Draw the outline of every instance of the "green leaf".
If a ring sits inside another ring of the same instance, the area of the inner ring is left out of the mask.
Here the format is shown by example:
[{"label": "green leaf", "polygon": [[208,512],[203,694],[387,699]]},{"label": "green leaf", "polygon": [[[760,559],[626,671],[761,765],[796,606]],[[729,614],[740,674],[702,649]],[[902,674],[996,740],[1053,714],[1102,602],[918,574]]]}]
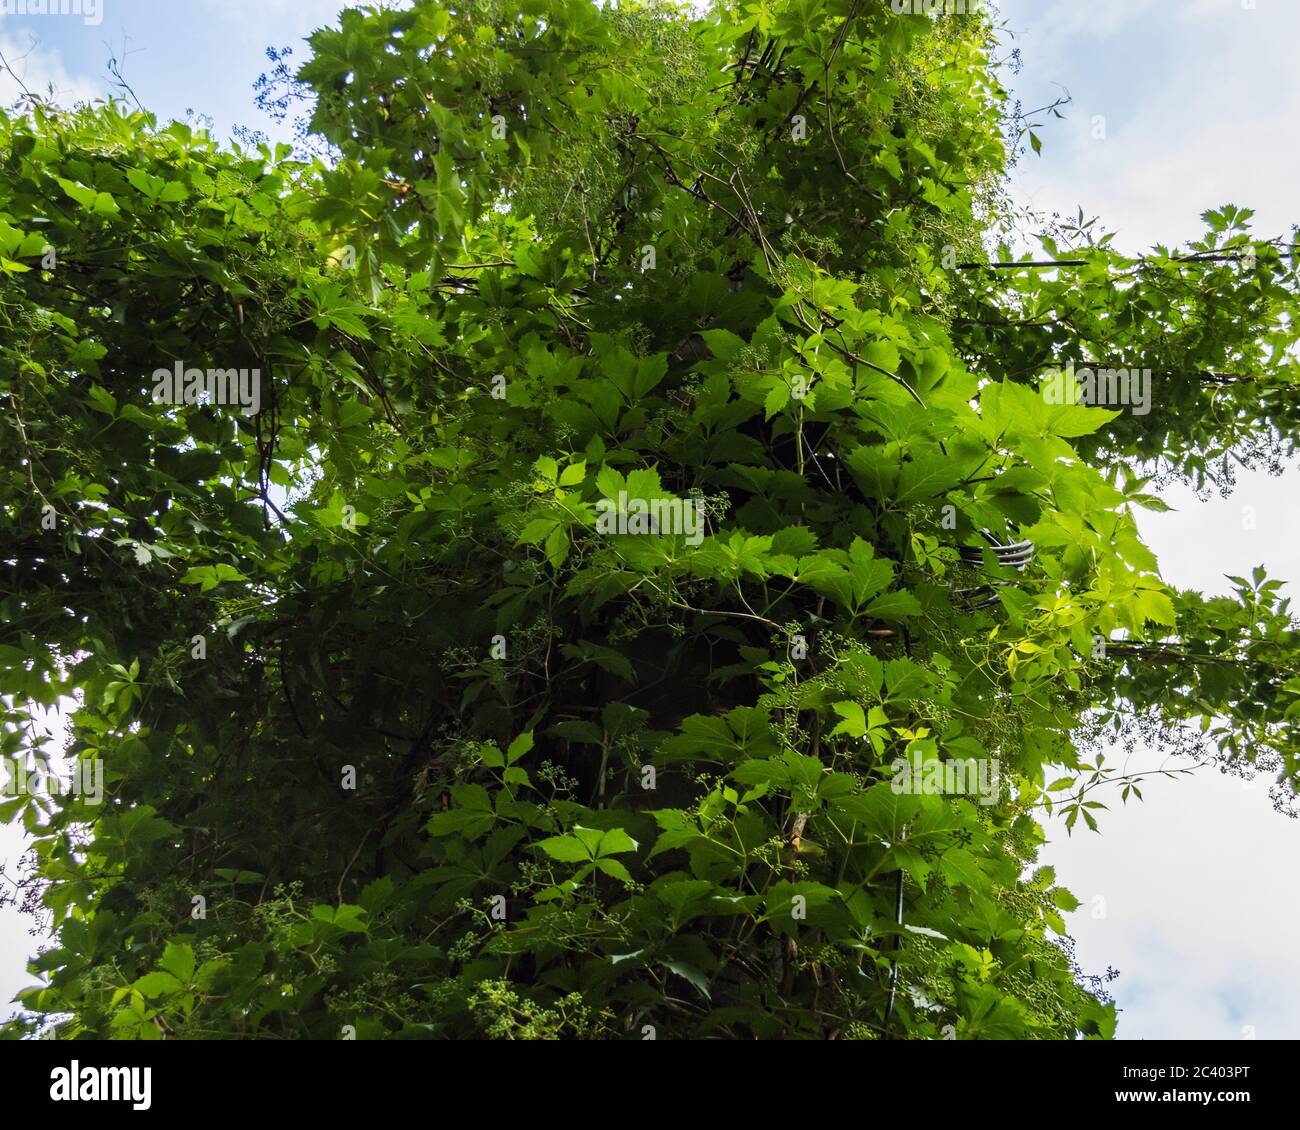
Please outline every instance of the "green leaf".
[{"label": "green leaf", "polygon": [[562,862],[586,862],[594,858],[594,854],[580,839],[572,835],[563,835],[549,838],[538,843],[539,847],[552,858]]},{"label": "green leaf", "polygon": [[75,182],[62,177],[56,177],[57,182],[66,195],[70,197],[84,208],[93,209],[97,195],[95,191]]},{"label": "green leaf", "polygon": [[183,991],[188,981],[187,977],[183,983],[170,973],[162,971],[156,971],[144,975],[136,980],[132,987],[146,997],[152,999],[167,997]]},{"label": "green leaf", "polygon": [[187,985],[192,981],[196,964],[194,952],[188,944],[170,942],[166,945],[163,955],[159,960],[158,964],[161,969],[171,974],[182,984]]},{"label": "green leaf", "polygon": [[596,868],[609,875],[624,882],[633,882],[632,877],[624,865],[619,861],[608,858],[600,858],[595,861]]},{"label": "green leaf", "polygon": [[636,851],[638,847],[637,842],[633,839],[621,828],[614,828],[606,831],[600,840],[597,855],[604,856],[624,852]]},{"label": "green leaf", "polygon": [[916,598],[910,593],[904,590],[895,590],[876,597],[863,609],[863,614],[869,617],[887,622],[896,622],[900,620],[921,615],[922,609]]},{"label": "green leaf", "polygon": [[701,970],[685,962],[667,959],[661,959],[658,963],[686,980],[707,999],[711,999],[707,981]]},{"label": "green leaf", "polygon": [[565,468],[559,476],[558,486],[573,486],[584,481],[586,474],[586,461],[580,461]]},{"label": "green leaf", "polygon": [[965,479],[968,473],[963,464],[947,456],[936,454],[921,457],[904,464],[900,474],[897,502],[906,503],[939,495],[955,487]]},{"label": "green leaf", "polygon": [[865,714],[861,705],[855,702],[839,702],[832,704],[834,710],[843,719],[829,732],[832,737],[843,734],[856,738],[864,737],[867,731],[867,723]]},{"label": "green leaf", "polygon": [[518,735],[510,744],[506,752],[506,761],[510,764],[514,764],[534,748],[534,740],[533,731],[529,730]]},{"label": "green leaf", "polygon": [[552,518],[537,518],[529,522],[517,539],[517,544],[535,544],[548,538],[560,525],[559,520]]},{"label": "green leaf", "polygon": [[248,579],[234,567],[223,564],[212,566],[200,566],[189,569],[180,579],[181,584],[196,584],[200,586],[200,592],[207,592],[221,584],[231,582],[244,582]]}]

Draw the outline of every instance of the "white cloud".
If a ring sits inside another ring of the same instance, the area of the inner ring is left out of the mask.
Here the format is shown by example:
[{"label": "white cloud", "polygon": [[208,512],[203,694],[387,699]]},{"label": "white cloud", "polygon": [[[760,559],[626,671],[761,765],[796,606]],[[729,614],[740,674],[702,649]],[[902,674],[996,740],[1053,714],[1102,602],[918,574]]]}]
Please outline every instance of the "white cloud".
[{"label": "white cloud", "polygon": [[1079,55],[1086,46],[1090,50],[1096,43],[1113,39],[1151,11],[1157,0],[1091,0],[1081,3],[1076,0],[1060,0],[1045,7],[1040,0],[998,0],[999,10],[1016,36],[1015,44],[1040,56]]},{"label": "white cloud", "polygon": [[361,0],[261,0],[255,5],[233,5],[227,0],[202,0],[202,6],[211,14],[197,17],[196,22],[212,21],[221,23],[224,35],[260,50],[270,44],[281,47],[285,26],[297,22],[303,38],[313,30],[326,26],[337,27],[339,12],[344,8],[368,6]]},{"label": "white cloud", "polygon": [[1242,15],[1252,15],[1259,11],[1258,5],[1248,8],[1244,0],[1190,0],[1177,13],[1179,20],[1188,23],[1193,23],[1214,20],[1222,20]]},{"label": "white cloud", "polygon": [[[1084,905],[1066,918],[1084,971],[1097,974],[1110,965],[1122,973],[1110,988],[1122,1010],[1118,1035],[1126,1039],[1241,1039],[1249,1026],[1261,1040],[1300,1036],[1300,986],[1283,974],[1300,950],[1300,916],[1287,894],[1300,825],[1273,812],[1266,778],[1247,783],[1208,768],[1176,780],[1155,778],[1142,785],[1145,801],[1119,805],[1117,797],[1103,797],[1112,810],[1099,813],[1102,835],[1077,830],[1067,839],[1059,821],[1048,827],[1052,841],[1043,858],[1057,867],[1058,878]],[[1127,768],[1146,771],[1161,763],[1158,756],[1142,749]],[[1094,899],[1104,898],[1105,918],[1093,918]]]},{"label": "white cloud", "polygon": [[89,101],[105,95],[103,82],[88,76],[71,74],[66,67],[58,50],[43,44],[35,27],[0,27],[0,50],[13,73],[6,70],[0,73],[0,105],[11,106],[23,92],[23,88],[43,97],[53,88],[55,101],[65,106],[81,101]]},{"label": "white cloud", "polygon": [[[1118,5],[1132,13],[1121,40],[1104,44],[1091,22],[1092,5],[1059,4],[1043,9],[1012,0],[1003,6],[1010,24],[1026,32],[1015,43],[1022,51],[1026,69],[1011,84],[1028,108],[1050,101],[1064,84],[1074,96],[1063,123],[1052,118],[1039,132],[1044,142],[1043,158],[1027,155],[1013,175],[1014,188],[1036,208],[1072,214],[1081,204],[1086,214],[1099,213],[1107,229],[1119,230],[1118,247],[1137,252],[1157,242],[1171,244],[1201,234],[1200,213],[1228,202],[1256,208],[1255,231],[1266,235],[1282,234],[1300,215],[1291,186],[1300,181],[1300,150],[1286,142],[1286,124],[1300,118],[1300,83],[1296,82],[1292,54],[1300,35],[1300,5],[1282,5],[1261,0],[1258,10],[1242,10],[1239,0],[1204,0],[1173,11],[1144,4]],[[1106,116],[1106,139],[1092,137],[1093,115]],[[1098,16],[1100,26],[1119,18],[1117,10]]]}]

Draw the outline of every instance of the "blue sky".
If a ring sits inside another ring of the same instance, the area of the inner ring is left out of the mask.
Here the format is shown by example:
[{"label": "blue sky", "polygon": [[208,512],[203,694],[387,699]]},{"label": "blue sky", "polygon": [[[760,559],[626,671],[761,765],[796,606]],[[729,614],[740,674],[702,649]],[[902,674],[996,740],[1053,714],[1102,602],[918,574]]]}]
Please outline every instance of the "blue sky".
[{"label": "blue sky", "polygon": [[[334,23],[342,0],[99,0],[101,21],[96,25],[77,15],[0,17],[0,48],[33,91],[53,81],[63,101],[106,94],[112,87],[105,65],[111,56],[121,60],[121,71],[143,105],[163,118],[185,119],[189,110],[212,117],[215,135],[226,140],[237,125],[260,129],[278,139],[289,140],[288,130],[277,131],[253,105],[252,83],[272,66],[264,53],[267,46],[294,48],[296,61],[306,57],[305,38],[316,28]],[[15,84],[0,78],[0,94],[6,102]]]},{"label": "blue sky", "polygon": [[[1230,202],[1255,208],[1257,231],[1274,236],[1300,220],[1300,148],[1293,143],[1300,114],[1300,74],[1292,58],[1300,36],[1300,2],[1282,0],[1004,0],[999,5],[1024,59],[1022,72],[1006,79],[1026,110],[1050,102],[1068,88],[1067,120],[1043,128],[1044,153],[1023,158],[1011,176],[1013,198],[1043,212],[1099,214],[1127,252],[1199,236],[1201,211]],[[1113,989],[1121,1007],[1120,1038],[1300,1038],[1300,981],[1289,974],[1300,947],[1300,886],[1294,864],[1300,851],[1300,823],[1274,814],[1262,779],[1250,785],[1211,771],[1145,787],[1146,802],[1104,813],[1101,836],[1050,826],[1045,858],[1084,904],[1069,920],[1083,967],[1096,973],[1113,964],[1123,974]],[[309,32],[333,20],[340,0],[101,0],[103,20],[94,26],[75,16],[0,17],[0,50],[34,90],[52,82],[64,102],[108,93],[107,59],[116,55],[140,102],[163,118],[208,114],[222,139],[240,124],[289,141],[288,127],[275,127],[253,106],[252,83],[269,65],[264,48],[291,46],[301,60]],[[1295,520],[1296,468],[1279,479],[1243,473],[1231,498],[1202,501],[1180,488],[1165,495],[1175,513],[1141,515],[1141,524],[1170,584],[1226,592],[1225,574],[1245,575],[1258,563],[1293,584],[1300,579],[1300,524]],[[25,919],[0,911],[0,1002],[31,981],[22,966],[30,946]],[[20,844],[12,829],[0,829],[0,859],[14,860]],[[1129,768],[1150,769],[1159,762],[1140,750]],[[0,76],[0,101],[11,102],[16,84]],[[1095,117],[1105,117],[1105,139],[1095,137]]]}]

